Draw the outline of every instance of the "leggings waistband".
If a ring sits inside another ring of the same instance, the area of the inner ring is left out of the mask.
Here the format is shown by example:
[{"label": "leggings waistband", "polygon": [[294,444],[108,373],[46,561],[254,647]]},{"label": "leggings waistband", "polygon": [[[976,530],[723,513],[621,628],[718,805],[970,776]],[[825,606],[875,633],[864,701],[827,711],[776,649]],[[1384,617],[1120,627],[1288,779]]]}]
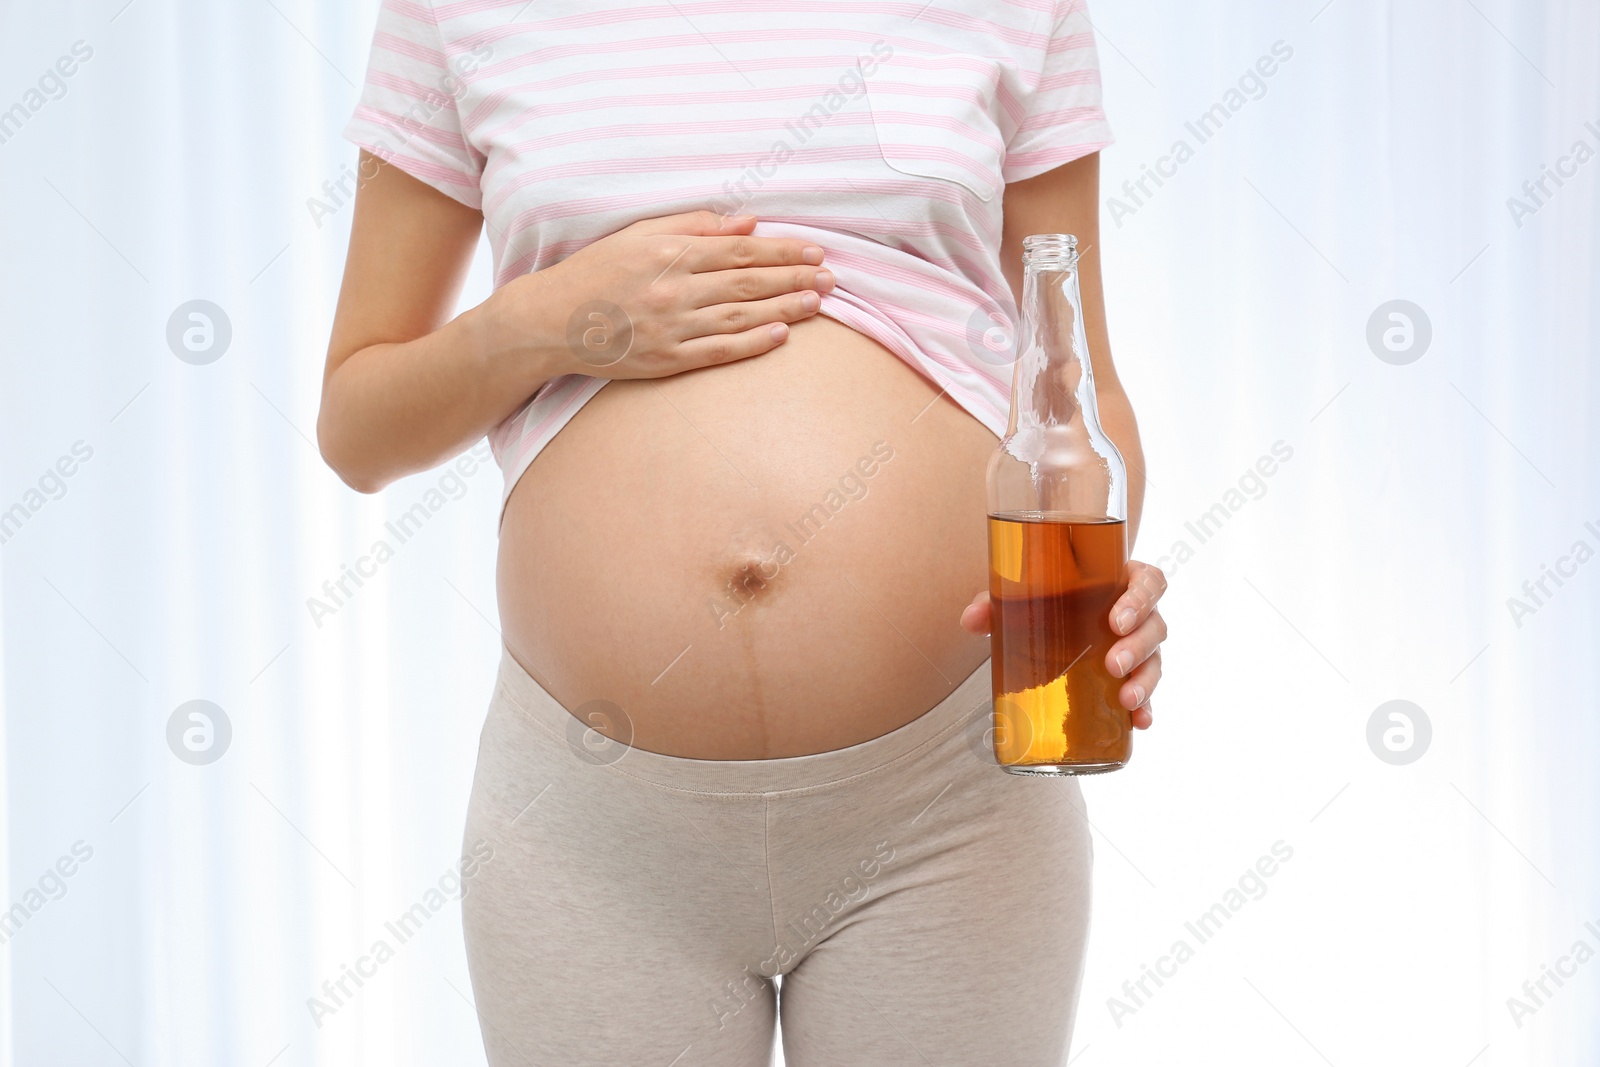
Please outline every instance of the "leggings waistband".
[{"label": "leggings waistband", "polygon": [[987,724],[991,697],[989,663],[987,659],[932,709],[895,730],[858,744],[817,754],[761,760],[710,760],[664,755],[614,741],[584,725],[596,715],[616,716],[620,710],[605,702],[594,702],[569,711],[539,685],[504,647],[495,692],[568,745],[576,759],[660,786],[699,793],[751,794],[815,788],[874,772],[929,746],[982,717]]}]

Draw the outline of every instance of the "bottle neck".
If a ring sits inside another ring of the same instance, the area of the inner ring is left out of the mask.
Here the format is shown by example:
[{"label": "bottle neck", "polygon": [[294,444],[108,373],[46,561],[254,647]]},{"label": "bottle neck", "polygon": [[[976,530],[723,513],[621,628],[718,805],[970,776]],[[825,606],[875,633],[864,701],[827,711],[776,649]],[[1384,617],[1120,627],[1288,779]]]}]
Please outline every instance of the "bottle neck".
[{"label": "bottle neck", "polygon": [[1093,430],[1099,431],[1091,366],[1083,324],[1076,251],[1068,248],[1062,257],[1030,255],[1025,262],[1020,343],[1013,387],[1009,428],[1014,433],[1020,429],[1068,424],[1080,418]]},{"label": "bottle neck", "polygon": [[1097,522],[1127,518],[1126,469],[1120,454],[1099,425],[1079,284],[1076,240],[1069,234],[1037,234],[1024,240],[1024,274],[1020,329],[1008,431],[991,460],[988,472],[988,501],[991,515],[1022,515],[1055,522]]}]

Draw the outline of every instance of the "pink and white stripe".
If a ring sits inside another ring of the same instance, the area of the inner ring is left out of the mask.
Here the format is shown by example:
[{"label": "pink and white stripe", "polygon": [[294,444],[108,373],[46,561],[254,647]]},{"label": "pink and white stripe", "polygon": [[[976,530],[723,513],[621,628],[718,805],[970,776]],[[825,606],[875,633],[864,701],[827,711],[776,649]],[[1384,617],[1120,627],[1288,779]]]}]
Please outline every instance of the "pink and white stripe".
[{"label": "pink and white stripe", "polygon": [[[1003,433],[1009,402],[1010,369],[989,359],[971,324],[979,307],[1014,319],[1015,310],[998,261],[1003,187],[1093,152],[1112,141],[1103,113],[1092,28],[1081,0],[682,0],[675,3],[556,0],[384,0],[362,96],[345,136],[485,216],[498,284],[547,266],[639,219],[703,208],[756,213],[760,235],[801,237],[823,246],[839,283],[820,311],[873,338],[931,379],[993,432]],[[606,380],[573,375],[553,380],[489,435],[509,493],[524,469]]]}]

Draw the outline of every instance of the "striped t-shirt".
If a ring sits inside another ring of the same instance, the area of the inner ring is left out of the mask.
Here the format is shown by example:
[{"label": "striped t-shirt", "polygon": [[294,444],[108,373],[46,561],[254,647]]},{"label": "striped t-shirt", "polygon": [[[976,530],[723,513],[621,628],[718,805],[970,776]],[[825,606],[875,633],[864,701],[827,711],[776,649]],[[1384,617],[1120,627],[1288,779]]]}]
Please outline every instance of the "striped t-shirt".
[{"label": "striped t-shirt", "polygon": [[[837,287],[822,298],[820,312],[876,340],[929,378],[998,436],[1004,432],[1010,402],[1009,345],[995,342],[1015,327],[1016,308],[999,261],[1003,186],[1097,151],[1112,140],[1103,112],[1093,34],[1083,0],[427,0],[383,0],[365,85],[346,137],[485,216],[497,285],[552,264],[638,220],[704,208],[757,215],[756,236],[799,237],[822,246]],[[489,435],[508,495],[533,457],[607,380],[570,374],[550,381]]]}]

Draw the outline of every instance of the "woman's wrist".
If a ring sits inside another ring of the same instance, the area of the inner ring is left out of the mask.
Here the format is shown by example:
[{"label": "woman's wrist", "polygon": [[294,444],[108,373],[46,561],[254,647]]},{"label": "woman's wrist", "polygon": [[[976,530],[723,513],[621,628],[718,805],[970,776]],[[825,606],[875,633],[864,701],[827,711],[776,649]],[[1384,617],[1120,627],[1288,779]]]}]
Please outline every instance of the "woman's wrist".
[{"label": "woman's wrist", "polygon": [[546,270],[515,279],[497,289],[483,302],[462,317],[471,334],[471,341],[486,363],[507,365],[521,388],[525,386],[529,395],[551,379],[575,371],[566,343],[564,323],[559,312],[560,301],[554,292],[556,280]]}]

